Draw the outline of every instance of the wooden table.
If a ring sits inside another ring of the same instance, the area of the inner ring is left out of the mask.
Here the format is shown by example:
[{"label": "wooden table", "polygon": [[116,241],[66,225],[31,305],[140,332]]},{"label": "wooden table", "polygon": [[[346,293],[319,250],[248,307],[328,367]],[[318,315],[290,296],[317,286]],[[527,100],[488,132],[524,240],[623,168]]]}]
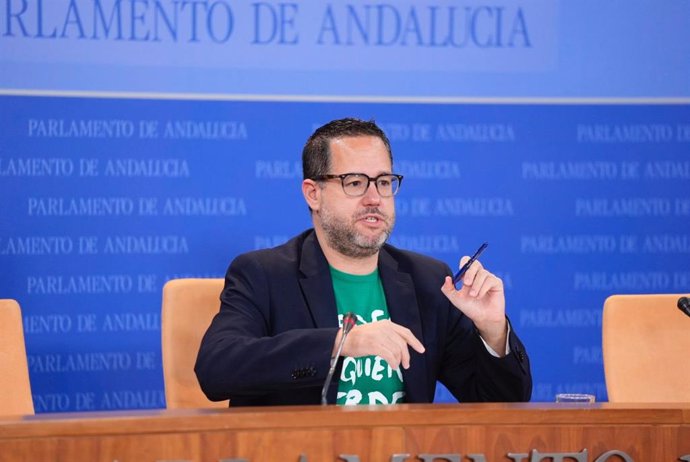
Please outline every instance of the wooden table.
[{"label": "wooden table", "polygon": [[549,404],[531,403],[527,404],[442,404],[365,407],[307,406],[182,410],[160,410],[51,414],[22,417],[0,417],[0,461],[145,461],[194,461],[245,460],[251,462],[409,461],[432,460],[427,454],[447,454],[434,460],[486,462],[508,461],[529,462],[558,460],[547,458],[546,453],[571,453],[571,457],[560,456],[564,462],[616,462],[630,460],[638,462],[690,461],[690,404]]}]

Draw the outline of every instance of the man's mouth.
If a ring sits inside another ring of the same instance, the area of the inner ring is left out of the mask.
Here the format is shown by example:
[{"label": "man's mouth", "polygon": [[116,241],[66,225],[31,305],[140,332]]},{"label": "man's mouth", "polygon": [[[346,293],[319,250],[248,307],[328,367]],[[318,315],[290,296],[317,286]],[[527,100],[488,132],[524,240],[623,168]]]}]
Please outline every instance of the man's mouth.
[{"label": "man's mouth", "polygon": [[387,222],[383,217],[379,216],[371,215],[364,216],[360,221],[365,228],[374,231],[380,231],[388,227]]},{"label": "man's mouth", "polygon": [[363,210],[356,218],[357,221],[361,221],[367,224],[375,225],[383,223],[383,224],[387,223],[386,216],[381,213],[378,210],[374,209],[372,210]]}]

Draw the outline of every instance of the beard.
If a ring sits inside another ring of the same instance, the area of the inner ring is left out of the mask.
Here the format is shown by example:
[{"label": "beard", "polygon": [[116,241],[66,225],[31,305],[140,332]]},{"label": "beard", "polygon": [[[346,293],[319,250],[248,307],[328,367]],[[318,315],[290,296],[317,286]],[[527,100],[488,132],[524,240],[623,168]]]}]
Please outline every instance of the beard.
[{"label": "beard", "polygon": [[[395,220],[395,213],[389,216],[380,211],[377,207],[369,207],[356,214],[351,221],[337,216],[330,211],[327,207],[322,207],[319,212],[322,227],[329,245],[335,250],[348,257],[355,258],[369,257],[375,255],[385,243],[392,231]],[[386,225],[378,236],[366,236],[356,230],[355,224],[359,219],[368,214],[376,214],[380,220],[384,221]]]}]

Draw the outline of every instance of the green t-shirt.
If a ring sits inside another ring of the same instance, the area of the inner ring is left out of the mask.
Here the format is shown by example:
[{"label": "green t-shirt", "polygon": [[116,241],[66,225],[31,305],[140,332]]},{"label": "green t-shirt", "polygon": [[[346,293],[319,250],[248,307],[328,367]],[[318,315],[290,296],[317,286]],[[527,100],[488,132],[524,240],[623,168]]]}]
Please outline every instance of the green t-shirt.
[{"label": "green t-shirt", "polygon": [[[345,357],[339,381],[337,404],[345,405],[364,404],[392,404],[404,401],[403,379],[401,371],[390,368],[387,362],[377,355],[357,358]],[[356,315],[357,325],[390,319],[382,284],[377,270],[367,275],[354,275],[342,272],[330,267],[338,313],[340,327],[345,313],[352,312]]]}]

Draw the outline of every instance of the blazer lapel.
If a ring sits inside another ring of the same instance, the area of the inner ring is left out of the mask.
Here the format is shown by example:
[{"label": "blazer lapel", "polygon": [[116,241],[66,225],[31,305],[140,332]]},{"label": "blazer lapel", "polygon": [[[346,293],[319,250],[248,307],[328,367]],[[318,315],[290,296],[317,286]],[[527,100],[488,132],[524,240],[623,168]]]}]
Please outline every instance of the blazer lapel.
[{"label": "blazer lapel", "polygon": [[325,257],[319,245],[314,231],[306,237],[302,247],[299,268],[302,275],[299,282],[316,328],[333,327],[338,328],[337,307],[329,268]]},{"label": "blazer lapel", "polygon": [[[379,270],[386,297],[388,310],[392,321],[408,328],[424,344],[422,325],[413,281],[410,275],[399,270],[397,261],[384,248],[380,250],[379,261]],[[426,357],[410,348],[411,361],[409,370],[402,369],[407,402],[428,402],[430,398],[427,391]]]}]

